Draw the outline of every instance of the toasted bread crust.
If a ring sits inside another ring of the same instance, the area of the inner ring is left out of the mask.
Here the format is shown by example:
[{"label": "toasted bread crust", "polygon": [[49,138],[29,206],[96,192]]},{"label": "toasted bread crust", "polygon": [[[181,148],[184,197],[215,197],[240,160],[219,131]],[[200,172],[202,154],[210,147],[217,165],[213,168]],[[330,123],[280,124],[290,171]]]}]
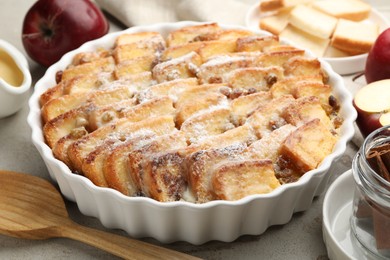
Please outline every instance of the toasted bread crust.
[{"label": "toasted bread crust", "polygon": [[212,179],[212,183],[216,197],[219,199],[228,200],[237,200],[249,195],[267,193],[277,188],[280,184],[276,177],[272,163],[270,160],[260,160],[254,161],[251,160],[247,161],[230,162],[223,164],[215,170]]}]

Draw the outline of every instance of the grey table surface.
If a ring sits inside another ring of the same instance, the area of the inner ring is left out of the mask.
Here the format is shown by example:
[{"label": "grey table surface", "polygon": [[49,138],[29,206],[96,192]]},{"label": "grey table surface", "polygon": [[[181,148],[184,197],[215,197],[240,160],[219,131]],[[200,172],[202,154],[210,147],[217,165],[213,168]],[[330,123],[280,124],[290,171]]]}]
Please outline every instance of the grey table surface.
[{"label": "grey table surface", "polygon": [[[214,241],[198,246],[193,245],[183,242],[178,242],[170,244],[162,244],[152,238],[146,238],[141,240],[206,259],[327,259],[326,247],[322,237],[322,212],[323,194],[315,199],[310,209],[302,213],[294,214],[290,222],[284,225],[270,227],[264,234],[257,236],[243,236],[230,243]],[[14,115],[0,120],[0,169],[21,172],[41,177],[51,181],[45,165],[31,141],[31,131],[26,121],[29,109],[26,103],[22,109]],[[26,240],[0,235],[0,259],[64,259],[68,258],[77,259],[115,259],[115,257],[103,251],[78,242],[63,238],[57,238],[45,240]],[[21,31],[23,19],[26,12],[35,1],[31,0],[0,0],[0,38],[11,43],[25,54],[21,40]],[[66,201],[67,209],[71,218],[78,223],[90,227],[126,236],[126,232],[119,230],[110,230],[101,225],[98,219],[82,215],[74,202]],[[329,184],[341,174],[350,168],[352,159],[358,148],[354,143],[350,142],[345,153],[333,167]],[[30,70],[33,78],[33,83],[43,76],[45,69],[29,59]],[[370,1],[373,6],[390,18],[388,0]],[[113,18],[108,16],[111,26],[110,31],[116,31],[125,28]],[[350,80],[347,76],[344,80]]]}]

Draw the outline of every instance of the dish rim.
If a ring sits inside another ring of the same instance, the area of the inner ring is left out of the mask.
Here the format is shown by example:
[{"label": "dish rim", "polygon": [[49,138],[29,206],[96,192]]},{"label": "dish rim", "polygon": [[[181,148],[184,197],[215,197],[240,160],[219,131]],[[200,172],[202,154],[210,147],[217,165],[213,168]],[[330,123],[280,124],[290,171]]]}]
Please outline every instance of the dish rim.
[{"label": "dish rim", "polygon": [[[305,186],[314,176],[319,175],[324,171],[328,171],[333,161],[345,152],[347,143],[352,137],[354,133],[353,123],[357,115],[352,105],[352,95],[346,90],[341,76],[334,72],[330,65],[319,57],[322,67],[331,76],[333,92],[337,94],[338,100],[343,100],[342,107],[342,116],[344,120],[339,139],[335,145],[332,153],[326,157],[317,169],[307,172],[297,181],[293,183],[284,184],[271,192],[266,194],[259,194],[247,196],[239,200],[231,201],[217,200],[199,204],[186,201],[160,202],[150,198],[144,197],[129,197],[112,188],[100,187],[93,184],[88,178],[71,172],[67,165],[53,156],[52,151],[44,141],[40,116],[39,96],[46,89],[54,86],[55,73],[69,64],[75,54],[81,52],[94,49],[98,47],[111,47],[114,39],[120,34],[144,31],[151,31],[156,30],[163,34],[175,29],[186,26],[204,24],[210,22],[203,22],[183,21],[174,23],[159,23],[151,25],[139,26],[132,27],[122,31],[110,33],[96,40],[91,41],[84,44],[78,48],[65,54],[60,60],[48,68],[43,77],[35,84],[34,91],[29,100],[29,105],[30,109],[27,120],[29,125],[32,130],[32,140],[49,170],[50,175],[53,180],[58,182],[56,176],[52,173],[46,160],[60,168],[65,177],[82,184],[84,188],[93,190],[102,193],[107,193],[114,196],[124,202],[144,202],[158,207],[171,208],[182,206],[194,209],[201,209],[210,208],[223,205],[228,206],[236,206],[246,204],[254,200],[279,196],[287,190],[292,189],[297,186]],[[253,31],[258,34],[270,34],[259,29],[255,30],[246,27],[234,25],[229,25],[218,23],[223,29],[240,29]]]}]

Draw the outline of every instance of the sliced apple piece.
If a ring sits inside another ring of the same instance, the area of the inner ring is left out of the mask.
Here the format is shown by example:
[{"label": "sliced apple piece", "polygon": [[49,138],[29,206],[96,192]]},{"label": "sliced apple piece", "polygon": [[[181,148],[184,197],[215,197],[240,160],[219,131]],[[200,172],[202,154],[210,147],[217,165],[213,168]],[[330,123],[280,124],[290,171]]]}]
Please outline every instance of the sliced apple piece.
[{"label": "sliced apple piece", "polygon": [[382,114],[379,119],[379,121],[382,126],[386,125],[390,125],[390,112],[389,112]]},{"label": "sliced apple piece", "polygon": [[382,80],[371,83],[360,89],[356,94],[353,102],[358,114],[356,122],[363,136],[366,136],[370,133],[376,129],[386,125],[390,125],[390,80],[388,79],[386,80]]}]

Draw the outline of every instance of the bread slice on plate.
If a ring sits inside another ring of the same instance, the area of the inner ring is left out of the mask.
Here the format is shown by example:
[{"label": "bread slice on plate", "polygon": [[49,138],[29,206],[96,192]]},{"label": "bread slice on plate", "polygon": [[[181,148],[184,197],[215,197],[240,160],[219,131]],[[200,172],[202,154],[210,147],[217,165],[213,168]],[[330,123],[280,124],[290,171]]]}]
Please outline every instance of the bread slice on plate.
[{"label": "bread slice on plate", "polygon": [[289,23],[297,28],[310,34],[317,37],[324,39],[329,39],[333,32],[336,26],[337,22],[337,18],[331,16],[317,10],[313,8],[303,5],[298,5],[291,11],[289,19]]},{"label": "bread slice on plate", "polygon": [[314,0],[262,0],[259,5],[260,11],[265,12],[270,11],[274,11],[282,9],[288,9],[295,6],[299,4],[306,4],[311,2]]},{"label": "bread slice on plate", "polygon": [[346,19],[354,21],[361,21],[368,18],[371,11],[371,6],[363,1],[357,0],[328,0],[326,1],[314,1],[312,6],[316,9],[334,17]]},{"label": "bread slice on plate", "polygon": [[368,52],[375,41],[379,34],[379,27],[377,24],[369,22],[356,22],[343,19],[339,19],[336,29],[331,40],[331,46],[341,50],[352,55],[356,55]]},{"label": "bread slice on plate", "polygon": [[274,14],[276,15],[267,16],[261,19],[259,25],[260,28],[264,30],[268,31],[276,35],[278,35],[285,29],[288,24],[289,21],[290,11],[289,9],[284,9]]},{"label": "bread slice on plate", "polygon": [[315,56],[320,57],[324,56],[330,41],[329,39],[325,39],[314,36],[306,32],[291,25],[289,25],[280,33],[280,37],[283,38],[289,39],[292,43],[302,48],[309,49]]}]

